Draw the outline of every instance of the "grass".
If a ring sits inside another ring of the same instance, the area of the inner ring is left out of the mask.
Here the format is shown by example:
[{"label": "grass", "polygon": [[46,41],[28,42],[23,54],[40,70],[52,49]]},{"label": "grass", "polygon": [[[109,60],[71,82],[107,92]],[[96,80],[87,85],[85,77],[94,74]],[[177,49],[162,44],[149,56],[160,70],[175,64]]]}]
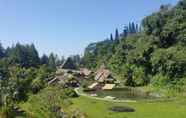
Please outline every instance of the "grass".
[{"label": "grass", "polygon": [[[73,103],[74,104],[70,106],[72,110],[73,109],[77,109],[85,113],[88,118],[186,118],[186,100],[183,98],[178,98],[174,100],[169,100],[149,101],[139,101],[136,103],[113,103],[109,102],[99,101],[84,97],[80,97],[78,98],[72,99]],[[110,111],[109,108],[113,106],[127,106],[135,109],[137,111],[130,113],[118,113]]]},{"label": "grass", "polygon": [[[39,94],[31,96],[27,102],[23,103],[20,104],[21,109],[24,110],[29,118],[49,118],[48,105],[50,102],[47,96],[51,94],[54,95],[53,101],[56,101],[53,103],[60,105],[64,111],[70,115],[71,114],[75,112],[73,111],[77,111],[83,114],[83,116],[87,116],[84,118],[186,118],[186,98],[182,97],[171,99],[167,99],[163,98],[154,100],[137,100],[137,102],[133,103],[117,103],[97,100],[81,96],[77,98],[72,98],[65,100],[63,99],[62,94],[64,92],[53,88],[43,89]],[[124,112],[126,113],[118,112],[114,112],[109,109],[114,106],[122,106],[131,108],[135,109],[135,112]]]}]

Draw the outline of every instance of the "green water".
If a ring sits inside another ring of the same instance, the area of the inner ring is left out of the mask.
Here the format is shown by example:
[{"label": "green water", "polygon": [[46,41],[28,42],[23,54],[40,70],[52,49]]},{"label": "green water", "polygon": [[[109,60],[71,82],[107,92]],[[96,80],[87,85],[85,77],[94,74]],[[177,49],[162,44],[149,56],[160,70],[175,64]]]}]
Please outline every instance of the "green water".
[{"label": "green water", "polygon": [[146,93],[134,88],[116,88],[112,90],[98,90],[90,92],[87,93],[92,94],[97,94],[98,97],[102,97],[103,98],[107,96],[117,97],[115,98],[121,100],[126,99],[130,99],[134,100],[139,99],[154,99],[157,97],[152,96],[147,93]]}]

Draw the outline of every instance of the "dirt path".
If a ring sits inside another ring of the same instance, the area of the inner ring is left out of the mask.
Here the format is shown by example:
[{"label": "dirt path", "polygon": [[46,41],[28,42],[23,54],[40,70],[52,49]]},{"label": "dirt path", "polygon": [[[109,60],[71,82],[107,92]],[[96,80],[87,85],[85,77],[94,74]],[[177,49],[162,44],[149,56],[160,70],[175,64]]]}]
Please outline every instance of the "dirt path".
[{"label": "dirt path", "polygon": [[129,103],[133,102],[137,102],[134,100],[114,100],[105,98],[95,97],[89,95],[84,93],[80,93],[78,90],[80,89],[78,88],[76,88],[74,89],[76,93],[80,96],[82,96],[92,99],[104,101],[115,102],[122,103],[120,102],[124,103],[123,102],[128,103],[131,102]]}]

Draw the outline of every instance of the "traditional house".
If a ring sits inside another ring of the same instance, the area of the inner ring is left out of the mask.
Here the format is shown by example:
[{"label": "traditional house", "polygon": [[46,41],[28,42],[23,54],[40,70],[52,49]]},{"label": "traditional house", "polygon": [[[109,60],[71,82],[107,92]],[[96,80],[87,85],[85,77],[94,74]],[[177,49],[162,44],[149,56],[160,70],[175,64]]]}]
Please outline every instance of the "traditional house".
[{"label": "traditional house", "polygon": [[87,87],[90,89],[94,89],[98,84],[97,81],[96,83],[94,83]]},{"label": "traditional house", "polygon": [[96,72],[95,80],[101,83],[114,83],[115,80],[112,76],[111,72],[107,69],[106,70],[104,66],[100,66],[102,67]]},{"label": "traditional house", "polygon": [[55,78],[51,80],[48,82],[48,85],[51,85],[58,82],[59,81],[58,78]]},{"label": "traditional house", "polygon": [[105,86],[101,88],[104,90],[112,90],[115,86],[115,84],[105,84]]},{"label": "traditional house", "polygon": [[92,75],[92,71],[87,69],[88,68],[81,68],[80,71],[80,75],[84,77],[84,78],[88,78]]},{"label": "traditional house", "polygon": [[48,83],[49,85],[58,84],[65,83],[65,81],[64,76],[56,76],[55,78],[50,80]]},{"label": "traditional house", "polygon": [[65,87],[79,87],[80,86],[80,82],[76,79],[78,78],[73,77],[73,75],[69,74],[68,74],[61,76],[57,76],[53,79],[48,82],[48,85],[57,85],[57,84],[62,86]]}]

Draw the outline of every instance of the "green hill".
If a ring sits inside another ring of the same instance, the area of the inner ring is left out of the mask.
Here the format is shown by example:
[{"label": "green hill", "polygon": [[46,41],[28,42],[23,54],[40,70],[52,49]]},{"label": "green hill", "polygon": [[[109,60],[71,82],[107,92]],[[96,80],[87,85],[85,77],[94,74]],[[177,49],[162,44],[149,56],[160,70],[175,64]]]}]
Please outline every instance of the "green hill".
[{"label": "green hill", "polygon": [[[183,85],[186,77],[186,55],[185,57],[186,49],[186,0],[182,0],[175,6],[166,5],[162,5],[159,11],[148,16],[143,19],[140,28],[135,27],[134,23],[128,25],[120,35],[119,39],[115,38],[114,41],[112,37],[104,41],[91,44],[85,49],[85,53],[83,58],[85,66],[95,69],[103,63],[115,74],[115,76],[121,80],[123,80],[125,85],[134,86],[140,86],[145,85],[152,84],[159,87],[171,87],[171,89],[175,85]],[[131,30],[134,31],[136,32],[131,32]]]}]

